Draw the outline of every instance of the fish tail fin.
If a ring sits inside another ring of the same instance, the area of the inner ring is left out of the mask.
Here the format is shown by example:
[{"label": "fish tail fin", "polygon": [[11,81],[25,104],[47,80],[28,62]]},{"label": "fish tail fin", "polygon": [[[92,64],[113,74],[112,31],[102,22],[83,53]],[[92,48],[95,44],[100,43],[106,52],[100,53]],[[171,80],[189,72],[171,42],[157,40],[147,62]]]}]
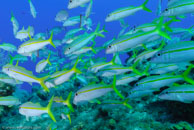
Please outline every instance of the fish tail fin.
[{"label": "fish tail fin", "polygon": [[19,62],[19,60],[17,60],[17,62],[15,66],[18,66]]},{"label": "fish tail fin", "polygon": [[100,23],[99,23],[96,28],[95,33],[96,35],[104,38],[105,37],[102,33],[102,31],[99,31],[100,27]]},{"label": "fish tail fin", "polygon": [[182,75],[185,81],[193,85],[194,85],[194,80],[188,77],[189,74],[192,68],[194,68],[194,65],[192,64],[191,63],[185,72],[184,71]]},{"label": "fish tail fin", "polygon": [[67,115],[66,115],[69,120],[69,121],[71,125],[71,117],[69,112]]},{"label": "fish tail fin", "polygon": [[52,65],[50,61],[50,52],[47,59],[48,64],[51,65]]},{"label": "fish tail fin", "polygon": [[194,25],[188,28],[188,32],[194,35],[193,29]]},{"label": "fish tail fin", "polygon": [[29,30],[27,32],[30,39],[31,41],[32,38],[30,34],[30,27],[29,25],[27,30]]},{"label": "fish tail fin", "polygon": [[144,10],[148,12],[153,12],[148,8],[146,7],[146,3],[147,4],[149,0],[146,0],[141,6],[143,10]]},{"label": "fish tail fin", "polygon": [[[166,32],[162,31],[163,25],[164,25],[166,29],[167,27],[167,25],[163,24],[163,21],[164,17],[160,17],[159,20],[159,24],[158,22],[157,26],[155,30],[158,34],[159,35],[166,38],[167,39],[171,40],[171,38]],[[170,27],[169,26],[169,28],[170,28]]]},{"label": "fish tail fin", "polygon": [[149,73],[150,64],[149,63],[143,72],[143,76],[145,74],[147,76],[151,75]]},{"label": "fish tail fin", "polygon": [[113,89],[120,98],[124,99],[124,97],[119,91],[116,87],[116,74],[113,79],[112,89],[113,87]]},{"label": "fish tail fin", "polygon": [[56,122],[56,120],[52,112],[51,111],[52,104],[53,102],[54,96],[52,96],[52,98],[50,100],[48,105],[47,106],[47,111],[49,115],[54,122]]},{"label": "fish tail fin", "polygon": [[100,31],[105,32],[109,32],[105,29],[105,25],[104,25],[102,30]]},{"label": "fish tail fin", "polygon": [[162,42],[158,49],[159,50],[161,50],[166,44],[164,40],[162,40]]},{"label": "fish tail fin", "polygon": [[114,66],[116,63],[116,55],[114,55],[111,61],[111,62]]},{"label": "fish tail fin", "polygon": [[92,47],[91,46],[91,50],[95,55],[97,53],[95,49]]},{"label": "fish tail fin", "polygon": [[177,16],[170,16],[170,18],[173,18],[165,23],[164,24],[164,28],[170,32],[172,32],[172,29],[168,26],[173,22],[180,22],[180,20],[175,17]]},{"label": "fish tail fin", "polygon": [[11,54],[9,54],[10,60],[10,62],[8,63],[13,64],[14,58]]},{"label": "fish tail fin", "polygon": [[127,108],[132,109],[132,106],[127,103],[129,100],[130,99],[127,99],[123,101],[122,104],[127,107]]},{"label": "fish tail fin", "polygon": [[49,92],[49,90],[44,82],[49,76],[50,75],[43,77],[38,79],[38,80],[40,84],[46,92]]},{"label": "fish tail fin", "polygon": [[49,39],[50,44],[56,49],[56,47],[53,42],[53,32],[52,30],[51,35]]},{"label": "fish tail fin", "polygon": [[141,75],[143,74],[139,72],[136,68],[138,64],[140,61],[141,60],[137,60],[132,66],[131,69],[132,67],[133,72],[134,72],[139,75]]},{"label": "fish tail fin", "polygon": [[79,61],[79,58],[77,58],[76,62],[73,67],[72,70],[77,73],[79,74],[83,73],[78,69],[77,70],[77,65]]},{"label": "fish tail fin", "polygon": [[70,104],[71,95],[72,97],[72,92],[70,92],[66,100],[65,101],[65,102],[70,110],[73,112],[74,112],[74,109],[71,103]]},{"label": "fish tail fin", "polygon": [[13,12],[11,12],[11,21],[13,21],[14,17],[15,19]]}]

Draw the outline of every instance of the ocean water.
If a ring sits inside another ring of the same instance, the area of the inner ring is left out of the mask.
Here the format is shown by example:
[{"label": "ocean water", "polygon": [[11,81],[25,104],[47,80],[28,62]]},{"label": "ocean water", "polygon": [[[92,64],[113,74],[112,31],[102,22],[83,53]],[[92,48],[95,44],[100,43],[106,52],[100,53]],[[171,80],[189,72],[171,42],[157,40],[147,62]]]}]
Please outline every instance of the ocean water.
[{"label": "ocean water", "polygon": [[[53,40],[63,40],[67,32],[73,29],[80,28],[80,22],[73,26],[63,27],[63,22],[57,22],[55,18],[58,12],[62,10],[66,10],[68,14],[68,18],[75,16],[85,16],[85,12],[90,2],[72,9],[68,9],[69,0],[31,0],[32,3],[37,13],[35,18],[33,18],[28,0],[7,0],[0,3],[0,47],[4,43],[9,43],[15,46],[16,50],[12,52],[11,51],[0,48],[0,55],[1,79],[7,77],[12,78],[14,83],[7,83],[3,80],[0,86],[0,129],[6,129],[21,130],[25,129],[54,130],[190,130],[194,129],[193,107],[194,93],[193,69],[189,71],[189,74],[182,73],[188,71],[189,67],[193,68],[193,44],[194,29],[192,27],[194,24],[194,12],[182,13],[189,8],[180,2],[179,6],[185,6],[180,15],[172,15],[180,21],[174,21],[169,25],[172,31],[163,28],[162,30],[172,38],[168,39],[160,35],[158,41],[151,41],[152,47],[139,47],[135,46],[114,53],[120,57],[113,63],[109,63],[114,57],[113,53],[109,54],[105,53],[108,46],[101,48],[108,41],[114,38],[117,40],[122,37],[126,33],[146,23],[153,23],[157,27],[162,20],[162,26],[173,17],[162,17],[161,13],[168,7],[169,0],[149,0],[146,6],[153,12],[142,10],[138,11],[133,14],[122,19],[127,27],[124,33],[119,37],[118,35],[124,27],[119,20],[108,22],[105,21],[106,17],[112,12],[120,8],[132,6],[137,7],[143,4],[145,0],[92,0],[92,10],[89,17],[92,21],[90,26],[91,30],[87,30],[87,25],[82,26],[85,29],[70,37],[82,36],[78,38],[83,38],[86,33],[92,34],[98,25],[100,25],[100,29],[105,28],[106,32],[98,31],[105,36],[103,38],[94,33],[96,38],[90,40],[86,46],[90,46],[95,42],[94,49],[97,53],[91,51],[78,55],[72,60],[63,52],[70,46],[65,43],[61,43],[55,47],[49,45],[33,51],[33,57],[25,56],[26,61],[18,60],[14,60],[12,67],[5,71],[6,65],[10,64],[11,56],[19,55],[18,51],[22,44],[31,40],[27,37],[24,41],[17,39],[13,32],[13,26],[11,20],[12,13],[19,23],[19,32],[23,27],[27,30],[28,26],[34,27],[34,35],[43,32],[48,40],[54,27],[58,27],[60,33],[54,33]],[[134,62],[133,58],[137,58],[140,53],[152,50],[157,50],[163,41],[165,43],[164,47],[154,54],[141,61]],[[47,58],[50,52],[51,65],[47,65],[41,73],[36,72],[37,63],[42,60]],[[165,46],[169,46],[174,54],[170,54],[166,57],[159,59],[158,63],[152,62],[153,58],[165,51]],[[172,65],[176,67],[164,69],[165,73],[151,73],[154,67],[159,70],[156,66],[159,64]],[[54,87],[49,88],[49,92],[45,92],[43,87],[41,87],[39,78],[47,76],[42,83],[51,82]],[[133,80],[120,85],[116,85],[122,77],[131,74],[137,74],[132,76]],[[107,64],[109,62],[107,66],[95,71],[90,68],[97,63]],[[155,82],[153,83],[140,85],[142,80],[150,78],[147,82]],[[128,35],[130,37],[139,33],[144,34],[152,32],[141,31]],[[194,8],[194,0],[184,0],[188,3]],[[34,81],[33,83],[26,81],[25,76],[30,77]],[[166,91],[175,95],[160,96]],[[138,45],[147,44],[146,39],[137,43]],[[179,79],[166,81],[174,76],[180,76]],[[63,83],[56,79],[63,74]],[[61,75],[51,77],[55,72],[62,73]],[[176,53],[177,46],[179,50],[183,49],[183,53]],[[129,97],[135,92],[139,92],[136,96]],[[76,63],[78,61],[76,69],[71,69]],[[155,78],[154,76],[159,76],[153,81],[148,81]],[[75,51],[83,49],[86,45],[85,45]],[[177,45],[183,41],[180,47]],[[117,48],[123,48],[119,44]],[[175,54],[172,50],[175,46]],[[131,63],[126,61],[132,59]],[[136,91],[133,89],[139,86]],[[156,35],[150,35],[151,38]],[[29,46],[30,49],[35,46]],[[36,39],[32,35],[32,39]],[[172,92],[169,88],[173,88]],[[80,46],[76,43],[75,46]],[[23,83],[19,84],[20,80]],[[183,30],[189,28],[190,30]],[[67,73],[74,73],[72,75]],[[189,87],[183,85],[190,85]],[[13,96],[12,98],[6,96]],[[34,103],[40,103],[39,105]],[[27,72],[24,74],[20,73]]]}]

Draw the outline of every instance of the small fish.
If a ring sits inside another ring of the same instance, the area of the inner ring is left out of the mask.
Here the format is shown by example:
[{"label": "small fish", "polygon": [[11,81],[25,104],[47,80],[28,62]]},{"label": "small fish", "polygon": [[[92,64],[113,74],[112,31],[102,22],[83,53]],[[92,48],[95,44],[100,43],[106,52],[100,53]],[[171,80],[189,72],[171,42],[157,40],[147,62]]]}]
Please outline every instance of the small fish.
[{"label": "small fish", "polygon": [[67,11],[66,10],[62,10],[60,11],[56,14],[55,21],[59,22],[63,22],[67,19],[69,15]]},{"label": "small fish", "polygon": [[91,13],[93,2],[93,0],[90,0],[90,2],[87,8],[85,13],[85,17],[86,19],[89,18],[89,17]]},{"label": "small fish", "polygon": [[18,98],[17,98],[13,96],[8,96],[4,97],[0,97],[0,105],[10,106],[17,105],[21,104],[21,103]]},{"label": "small fish", "polygon": [[186,84],[187,85],[183,85],[175,86],[171,87],[165,90],[159,95],[159,99],[165,100],[176,101],[182,102],[185,103],[192,103],[193,100],[194,102],[194,85],[190,85]]},{"label": "small fish", "polygon": [[152,76],[147,77],[137,82],[132,90],[134,91],[135,90],[156,90],[156,91],[160,89],[160,88],[165,86],[169,86],[178,81],[185,81],[189,83],[194,84],[194,81],[189,78],[188,76],[191,70],[194,66],[194,65],[190,64],[188,68],[181,74],[175,74],[177,75],[171,74],[167,74]]},{"label": "small fish", "polygon": [[23,43],[24,44],[20,45],[17,52],[20,54],[30,53],[38,50],[43,48],[45,46],[49,44],[50,44],[55,48],[56,48],[52,40],[53,38],[53,32],[48,40],[37,39],[36,41],[36,39],[32,39]]},{"label": "small fish", "polygon": [[130,109],[132,109],[132,106],[127,103],[129,100],[130,99],[125,99],[124,101],[114,100],[112,100],[104,101],[100,104],[102,108],[112,108],[110,109],[114,108],[118,108],[120,106],[124,106]]},{"label": "small fish", "polygon": [[175,16],[182,15],[190,13],[194,13],[194,4],[193,0],[187,1],[189,0],[182,0],[179,2],[177,2],[177,4],[172,5],[165,9],[161,14],[161,16]]},{"label": "small fish", "polygon": [[53,102],[54,96],[52,96],[52,98],[50,100],[48,105],[46,106],[48,107],[43,107],[39,104],[41,103],[37,103],[27,102],[21,105],[19,109],[19,113],[26,116],[27,120],[28,120],[29,117],[34,116],[40,116],[45,113],[48,113],[51,118],[55,123],[56,121],[56,120],[52,112],[51,111],[52,104]]},{"label": "small fish", "polygon": [[0,45],[0,48],[7,51],[12,52],[18,51],[17,50],[16,46],[12,45],[14,44],[9,43],[4,43]]},{"label": "small fish", "polygon": [[63,24],[64,27],[71,26],[73,26],[80,23],[80,16],[73,16],[75,17],[71,17],[64,21]]},{"label": "small fish", "polygon": [[151,10],[146,7],[146,5],[148,2],[148,0],[147,0],[140,6],[136,7],[130,6],[131,7],[120,8],[116,10],[109,14],[108,15],[105,20],[107,22],[109,22],[121,19],[131,15],[135,13],[140,10],[144,10],[149,12],[153,12]]},{"label": "small fish", "polygon": [[152,57],[151,62],[154,63],[173,63],[188,62],[194,60],[193,53],[194,55],[194,41],[182,41],[184,42],[175,43],[177,44],[172,44],[165,46],[162,50],[157,53],[156,53],[154,57]]},{"label": "small fish", "polygon": [[101,33],[103,32],[107,32],[106,31],[103,27],[103,30],[100,31],[99,28],[100,28],[100,24],[98,24],[95,31],[92,33],[88,34],[84,34],[75,40],[69,45],[66,47],[65,52],[64,50],[65,55],[72,54],[73,52],[78,50],[87,45],[90,41],[95,39],[97,35],[98,36],[103,37],[105,36]]},{"label": "small fish", "polygon": [[165,24],[163,24],[163,16],[162,18],[161,16],[159,21],[160,21],[157,25],[157,27],[153,30],[146,32],[138,32],[134,34],[128,35],[123,36],[115,40],[108,46],[106,50],[106,54],[108,54],[118,52],[125,51],[125,50],[133,48],[143,43],[151,37],[158,35],[164,37],[168,39],[171,39],[169,35],[166,32],[162,31],[163,26],[167,27],[167,25]]},{"label": "small fish", "polygon": [[15,79],[8,76],[4,74],[0,74],[0,81],[6,83],[14,85],[18,84],[22,84],[23,82],[16,80]]},{"label": "small fish", "polygon": [[58,71],[50,76],[50,78],[54,79],[54,81],[55,85],[59,85],[69,80],[74,73],[79,73],[77,74],[83,73],[81,71],[76,68],[76,67],[78,63],[78,59],[77,59],[75,64],[74,65],[72,69],[68,70]]},{"label": "small fish", "polygon": [[68,7],[66,8],[70,9],[75,8],[84,4],[88,3],[90,0],[69,0]]},{"label": "small fish", "polygon": [[15,38],[21,40],[21,41],[25,41],[27,38],[31,38],[34,34],[34,28],[32,26],[28,26],[28,29],[24,29],[24,27],[16,33]]},{"label": "small fish", "polygon": [[28,0],[30,6],[30,10],[33,17],[34,18],[36,18],[37,13],[35,8],[31,1],[32,0]]},{"label": "small fish", "polygon": [[51,63],[49,59],[50,59],[50,54],[49,54],[47,59],[46,60],[44,59],[38,62],[36,66],[36,72],[39,73],[42,71],[43,71],[47,64],[51,65]]},{"label": "small fish", "polygon": [[139,77],[142,77],[139,75],[134,73],[130,73],[132,74],[122,75],[117,78],[116,85],[125,85],[131,82],[138,80]]},{"label": "small fish", "polygon": [[127,98],[132,99],[141,98],[147,96],[153,95],[153,92],[156,90],[151,90],[147,89],[149,90],[131,90],[129,93]]},{"label": "small fish", "polygon": [[86,86],[77,91],[74,98],[73,102],[75,105],[79,105],[80,104],[85,103],[92,100],[100,97],[108,93],[108,92],[115,91],[117,95],[123,99],[124,99],[123,95],[116,89],[116,76],[114,76],[113,84],[112,85],[100,84],[94,84]]},{"label": "small fish", "polygon": [[13,27],[13,31],[14,35],[16,35],[18,30],[19,30],[19,24],[13,13],[11,13],[11,20]]},{"label": "small fish", "polygon": [[7,64],[3,66],[2,71],[11,77],[17,80],[18,80],[26,82],[33,83],[33,82],[38,83],[43,87],[45,91],[49,92],[49,90],[46,86],[44,82],[48,77],[48,76],[40,78],[38,78],[32,74],[32,72],[27,70],[24,68],[19,66],[15,66],[10,64]]}]

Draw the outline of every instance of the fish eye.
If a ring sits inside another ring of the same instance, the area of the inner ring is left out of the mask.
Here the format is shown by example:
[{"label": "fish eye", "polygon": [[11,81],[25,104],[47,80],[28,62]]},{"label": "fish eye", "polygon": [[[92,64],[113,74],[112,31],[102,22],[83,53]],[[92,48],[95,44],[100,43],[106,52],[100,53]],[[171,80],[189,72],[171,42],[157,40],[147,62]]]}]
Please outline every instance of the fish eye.
[{"label": "fish eye", "polygon": [[75,95],[76,96],[78,96],[77,92]]},{"label": "fish eye", "polygon": [[69,51],[71,48],[68,48]]},{"label": "fish eye", "polygon": [[109,45],[108,48],[111,48],[113,46]]},{"label": "fish eye", "polygon": [[168,91],[164,93],[166,94],[170,93],[168,92]]},{"label": "fish eye", "polygon": [[165,9],[165,11],[168,11],[168,9]]},{"label": "fish eye", "polygon": [[71,3],[72,1],[73,0],[68,1]]},{"label": "fish eye", "polygon": [[136,83],[135,86],[138,86],[138,83]]},{"label": "fish eye", "polygon": [[161,56],[160,52],[159,54],[158,52],[157,56]]}]

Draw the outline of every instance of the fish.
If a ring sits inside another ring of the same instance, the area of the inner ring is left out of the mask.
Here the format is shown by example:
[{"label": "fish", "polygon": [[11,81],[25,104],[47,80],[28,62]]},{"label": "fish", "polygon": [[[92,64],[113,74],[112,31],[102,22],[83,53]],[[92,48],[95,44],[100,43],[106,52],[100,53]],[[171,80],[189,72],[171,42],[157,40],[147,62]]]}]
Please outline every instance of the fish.
[{"label": "fish", "polygon": [[11,16],[11,20],[13,28],[13,34],[16,35],[19,29],[19,23],[15,17],[12,11]]},{"label": "fish", "polygon": [[4,97],[0,97],[0,105],[9,106],[15,106],[16,104],[16,106],[20,104],[21,104],[20,100],[17,98],[13,96],[8,96]]},{"label": "fish", "polygon": [[39,40],[33,39],[32,39],[28,41],[27,41],[20,45],[17,51],[17,53],[21,54],[21,55],[26,53],[30,53],[38,50],[43,48],[45,46],[49,44],[50,44],[55,48],[56,48],[52,40],[53,38],[53,32],[48,40],[37,39]]},{"label": "fish", "polygon": [[194,87],[193,85],[185,84],[186,85],[173,86],[163,91],[158,97],[159,99],[163,100],[178,101],[184,103],[192,103],[193,100],[194,102]]},{"label": "fish", "polygon": [[98,24],[95,31],[92,33],[88,34],[84,34],[75,40],[69,45],[67,46],[64,52],[65,55],[72,54],[73,52],[78,50],[87,45],[90,41],[95,39],[96,37],[97,36],[104,37],[104,35],[100,33],[105,32],[107,31],[103,28],[103,30],[99,31],[100,25],[101,24]]},{"label": "fish", "polygon": [[59,71],[51,75],[50,78],[54,79],[54,83],[55,85],[59,85],[69,80],[70,80],[71,76],[75,73],[81,74],[82,72],[78,69],[76,67],[78,63],[79,58],[78,60],[77,58],[76,62],[72,68],[73,69],[67,70]]},{"label": "fish", "polygon": [[93,2],[93,0],[90,0],[90,2],[87,8],[85,13],[85,17],[86,19],[89,18],[89,17],[91,13]]},{"label": "fish", "polygon": [[17,50],[16,46],[10,43],[2,43],[0,46],[1,49],[11,52],[13,52],[17,51]]},{"label": "fish", "polygon": [[194,67],[191,63],[188,68],[181,74],[171,74],[169,73],[160,75],[150,76],[143,79],[137,82],[133,88],[132,91],[139,90],[151,90],[151,89],[156,91],[159,90],[160,90],[160,88],[165,86],[169,86],[178,81],[185,81],[189,83],[194,84],[193,82],[188,76],[191,70]]},{"label": "fish", "polygon": [[175,2],[179,4],[172,5],[166,8],[161,14],[161,16],[166,16],[164,17],[170,16],[174,16],[183,15],[189,13],[194,13],[194,1],[192,0],[182,0],[184,1],[177,2]]},{"label": "fish", "polygon": [[55,123],[56,121],[56,120],[51,110],[52,105],[54,97],[53,95],[49,102],[47,106],[46,107],[42,107],[40,104],[40,103],[27,102],[21,105],[20,104],[19,112],[20,114],[26,116],[27,121],[29,117],[34,116],[41,116],[43,114],[48,113],[51,118]]},{"label": "fish", "polygon": [[71,9],[72,9],[87,3],[91,0],[80,0],[82,1],[78,0],[69,0],[68,7],[66,8]]},{"label": "fish", "polygon": [[166,46],[160,51],[153,56],[155,57],[152,57],[151,62],[152,63],[165,63],[163,64],[169,63],[173,63],[188,62],[194,60],[193,53],[194,45],[194,41],[182,41],[180,42],[175,44],[171,44]]},{"label": "fish", "polygon": [[61,10],[56,14],[55,19],[55,21],[59,22],[63,22],[67,19],[69,15],[67,11],[65,10]]},{"label": "fish", "polygon": [[147,4],[149,0],[146,0],[141,6],[135,7],[132,6],[128,7],[120,8],[108,14],[108,15],[105,20],[107,22],[109,22],[121,19],[126,17],[132,15],[138,11],[143,10],[144,10],[148,12],[152,12],[151,10],[146,7],[146,3]]},{"label": "fish", "polygon": [[75,94],[73,101],[74,104],[77,105],[85,103],[89,101],[100,97],[108,93],[108,92],[115,91],[118,96],[123,99],[124,99],[123,95],[116,89],[116,76],[114,76],[113,84],[109,85],[103,84],[105,83],[99,84],[94,84],[86,86],[78,90]]},{"label": "fish", "polygon": [[9,77],[9,76],[4,74],[0,74],[0,81],[6,83],[14,85],[20,84],[24,83],[23,82],[16,80],[13,78]]},{"label": "fish", "polygon": [[156,66],[150,68],[149,73],[152,74],[163,74],[173,72],[178,71],[178,72],[182,70],[185,70],[188,65],[189,67],[189,63],[187,62],[183,63],[185,62],[181,63],[175,64],[174,63],[168,64],[156,64]]},{"label": "fish", "polygon": [[130,109],[134,108],[126,102],[130,101],[128,100],[130,99],[126,99],[122,101],[118,100],[112,100],[104,101],[99,105],[103,108],[110,108],[110,109],[114,108],[118,108],[120,106],[124,106]]},{"label": "fish", "polygon": [[47,65],[47,64],[51,65],[51,63],[49,59],[50,59],[50,54],[49,54],[47,59],[46,60],[44,59],[38,62],[36,66],[36,69],[35,69],[37,73],[39,73],[44,70],[44,69]]},{"label": "fish", "polygon": [[160,21],[156,28],[157,29],[151,30],[153,31],[143,32],[138,33],[140,32],[138,32],[134,34],[130,35],[127,35],[119,38],[115,40],[108,46],[106,50],[106,54],[115,53],[115,52],[119,52],[132,48],[136,47],[137,45],[141,43],[146,41],[147,40],[151,37],[157,35],[159,35],[168,39],[171,39],[169,35],[161,30],[164,24],[163,23],[163,17],[160,17]]},{"label": "fish", "polygon": [[137,74],[133,73],[129,74],[125,74],[120,76],[119,75],[116,81],[116,85],[126,85],[131,82],[138,80],[138,78],[142,77],[141,76]]},{"label": "fish", "polygon": [[9,76],[17,80],[23,81],[25,82],[34,83],[32,82],[38,83],[42,86],[45,91],[49,92],[49,90],[46,86],[44,82],[48,77],[48,76],[40,78],[38,78],[32,74],[32,72],[27,70],[24,68],[19,66],[15,66],[10,64],[7,64],[3,66],[2,71]]},{"label": "fish", "polygon": [[23,41],[24,41],[28,38],[32,38],[30,37],[34,36],[34,28],[32,26],[28,26],[27,30],[26,28],[25,30],[24,27],[16,33],[15,38],[20,40]]},{"label": "fish", "polygon": [[71,17],[64,21],[63,24],[64,27],[71,26],[73,26],[80,23],[80,16],[73,16],[75,17]]},{"label": "fish", "polygon": [[31,0],[28,0],[30,7],[31,15],[34,17],[32,18],[36,18],[37,14],[37,12]]},{"label": "fish", "polygon": [[156,90],[149,89],[147,90],[132,90],[128,93],[128,97],[126,97],[132,100],[137,98],[141,98],[146,96],[150,96],[154,94],[152,93]]}]

